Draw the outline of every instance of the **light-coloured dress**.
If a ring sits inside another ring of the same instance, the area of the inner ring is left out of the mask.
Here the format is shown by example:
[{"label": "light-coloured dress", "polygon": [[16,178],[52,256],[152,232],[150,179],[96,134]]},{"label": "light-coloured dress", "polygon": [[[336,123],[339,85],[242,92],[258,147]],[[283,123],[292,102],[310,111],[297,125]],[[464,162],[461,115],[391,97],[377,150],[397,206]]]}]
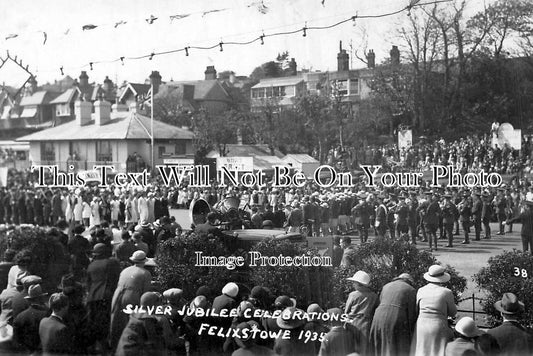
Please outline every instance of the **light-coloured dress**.
[{"label": "light-coloured dress", "polygon": [[447,317],[452,317],[456,315],[457,311],[452,291],[438,284],[430,283],[419,289],[417,293],[417,304],[419,311],[412,347],[412,353],[416,356],[444,356],[445,352],[446,344],[453,339],[453,331],[448,325]]}]

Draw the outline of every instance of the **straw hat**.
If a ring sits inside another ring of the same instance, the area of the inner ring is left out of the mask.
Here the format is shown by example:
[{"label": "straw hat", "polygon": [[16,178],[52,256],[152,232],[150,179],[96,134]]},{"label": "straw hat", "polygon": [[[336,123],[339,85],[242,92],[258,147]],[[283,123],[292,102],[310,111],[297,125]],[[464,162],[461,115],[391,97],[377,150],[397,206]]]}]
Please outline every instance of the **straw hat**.
[{"label": "straw hat", "polygon": [[280,316],[276,320],[277,325],[282,329],[294,329],[303,326],[306,321],[301,318],[295,316],[296,312],[301,315],[304,315],[304,312],[294,307],[289,307],[284,309]]},{"label": "straw hat", "polygon": [[476,326],[476,325],[473,319],[469,317],[464,317],[459,320],[455,326],[455,330],[462,335],[463,335],[467,337],[475,337],[480,335],[484,333]]},{"label": "straw hat", "polygon": [[129,259],[134,263],[142,263],[147,261],[146,253],[145,252],[141,250],[136,250]]},{"label": "straw hat", "polygon": [[445,268],[439,265],[432,265],[424,275],[424,279],[425,279],[430,282],[443,283],[444,283],[448,282],[451,278],[449,274],[445,272]]},{"label": "straw hat", "polygon": [[31,285],[28,290],[28,295],[23,298],[28,299],[35,299],[44,296],[48,295],[48,293],[43,293],[42,288],[40,284],[34,284],[36,285]]},{"label": "straw hat", "polygon": [[238,285],[232,282],[230,282],[225,285],[222,290],[222,293],[234,298],[235,297],[236,297],[239,291],[239,289]]},{"label": "straw hat", "polygon": [[370,282],[371,278],[369,274],[363,271],[357,271],[354,275],[353,277],[349,277],[346,279],[355,282],[357,282],[365,286],[368,286]]}]

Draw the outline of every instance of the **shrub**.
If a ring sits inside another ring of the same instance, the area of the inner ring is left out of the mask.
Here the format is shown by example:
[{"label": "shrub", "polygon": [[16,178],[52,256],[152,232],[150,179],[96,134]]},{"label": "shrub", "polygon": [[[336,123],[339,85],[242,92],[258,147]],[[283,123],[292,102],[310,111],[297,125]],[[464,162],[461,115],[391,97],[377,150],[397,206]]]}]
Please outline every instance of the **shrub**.
[{"label": "shrub", "polygon": [[[269,288],[272,293],[276,296],[285,295],[296,298],[299,306],[306,308],[309,304],[315,302],[325,307],[332,298],[332,285],[333,268],[321,266],[314,267],[280,266],[267,266],[260,266],[250,267],[251,271],[250,275],[252,284]],[[264,256],[279,256],[277,255],[290,256],[309,255],[310,257],[319,255],[317,249],[309,249],[300,245],[292,243],[288,241],[278,241],[271,239],[267,239],[256,245],[251,251],[255,251],[259,252]]]},{"label": "shrub", "polygon": [[[489,258],[488,266],[481,269],[478,273],[474,275],[474,280],[479,288],[487,292],[486,299],[481,302],[483,309],[489,316],[487,320],[490,325],[496,325],[501,318],[500,314],[494,307],[494,303],[502,298],[503,294],[509,292],[514,293],[526,306],[525,312],[520,316],[522,321],[529,326],[533,326],[533,280],[531,279],[533,271],[533,257],[530,253],[515,250],[511,251],[504,251],[502,254]],[[518,277],[514,274],[518,271]]]},{"label": "shrub", "polygon": [[[402,241],[380,238],[378,238],[368,243],[362,245],[355,249],[353,261],[354,265],[347,268],[340,268],[335,271],[333,280],[334,280],[333,286],[335,299],[333,303],[338,306],[346,302],[349,293],[353,291],[353,283],[345,278],[351,277],[358,270],[363,270],[371,275],[371,287],[375,292],[380,292],[383,286],[402,273],[409,273],[413,278],[415,282],[414,288],[419,288],[428,283],[423,279],[423,275],[431,265],[438,264],[437,260],[427,251],[420,251],[414,246]],[[458,274],[458,273],[453,267],[446,265],[446,270],[451,276],[450,282],[446,286],[451,289],[457,303],[462,293],[466,287],[466,279]]]},{"label": "shrub", "polygon": [[178,287],[184,290],[184,297],[190,300],[194,298],[196,290],[203,285],[207,285],[213,291],[220,291],[227,282],[238,280],[238,270],[231,271],[224,267],[202,267],[196,266],[196,251],[202,251],[204,256],[228,256],[230,255],[223,243],[216,239],[208,239],[204,237],[200,237],[194,233],[185,237],[181,237],[167,240],[162,244],[156,257],[158,265],[156,269],[157,279],[163,289]]},{"label": "shrub", "polygon": [[43,288],[49,291],[55,290],[60,281],[61,277],[69,271],[69,258],[65,248],[52,234],[41,228],[28,227],[12,230],[9,235],[4,231],[0,236],[0,249],[2,256],[8,247],[18,252],[17,255],[28,254],[31,256],[31,263],[28,269],[31,273],[40,276],[43,280]]}]

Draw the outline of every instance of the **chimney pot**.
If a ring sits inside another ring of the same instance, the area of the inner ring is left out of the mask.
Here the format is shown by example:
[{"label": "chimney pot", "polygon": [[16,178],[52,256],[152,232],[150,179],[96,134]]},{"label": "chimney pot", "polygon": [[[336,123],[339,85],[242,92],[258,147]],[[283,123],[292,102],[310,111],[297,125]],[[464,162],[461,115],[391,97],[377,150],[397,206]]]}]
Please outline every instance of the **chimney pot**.
[{"label": "chimney pot", "polygon": [[216,71],[214,66],[212,65],[208,66],[207,65],[205,72],[204,71],[205,76],[205,80],[215,80],[217,77],[217,71]]},{"label": "chimney pot", "polygon": [[100,126],[101,126],[109,122],[110,120],[111,107],[111,103],[108,102],[103,100],[99,100],[94,103],[95,114],[95,125]]},{"label": "chimney pot", "polygon": [[349,56],[346,52],[346,50],[342,49],[342,41],[340,41],[339,50],[339,52],[337,56],[338,66],[338,71],[348,71],[349,69]]},{"label": "chimney pot", "polygon": [[154,93],[153,92],[154,95],[158,93],[160,85],[161,85],[161,76],[159,72],[157,71],[152,71],[152,72],[149,78],[150,78],[150,82],[153,87]]},{"label": "chimney pot", "polygon": [[370,49],[366,57],[367,57],[367,62],[368,68],[375,68],[375,54],[373,50],[371,49]]},{"label": "chimney pot", "polygon": [[393,45],[391,51],[390,50],[391,64],[394,66],[398,66],[400,62],[400,53],[398,47],[399,46]]}]

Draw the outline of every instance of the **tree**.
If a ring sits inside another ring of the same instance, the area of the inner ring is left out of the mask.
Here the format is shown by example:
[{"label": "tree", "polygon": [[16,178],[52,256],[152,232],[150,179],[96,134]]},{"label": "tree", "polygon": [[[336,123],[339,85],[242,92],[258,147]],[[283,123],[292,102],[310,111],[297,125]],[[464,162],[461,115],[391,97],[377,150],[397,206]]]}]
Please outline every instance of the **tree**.
[{"label": "tree", "polygon": [[177,126],[191,126],[191,119],[194,108],[190,107],[183,102],[183,93],[181,87],[175,87],[165,86],[154,96],[154,117],[163,122]]},{"label": "tree", "polygon": [[242,112],[235,109],[230,109],[219,115],[213,115],[203,108],[198,113],[193,116],[192,120],[192,127],[195,137],[197,150],[203,152],[208,152],[212,149],[218,150],[220,156],[226,156],[227,152],[227,145],[233,143],[237,143],[237,135],[247,120],[247,116]]}]

